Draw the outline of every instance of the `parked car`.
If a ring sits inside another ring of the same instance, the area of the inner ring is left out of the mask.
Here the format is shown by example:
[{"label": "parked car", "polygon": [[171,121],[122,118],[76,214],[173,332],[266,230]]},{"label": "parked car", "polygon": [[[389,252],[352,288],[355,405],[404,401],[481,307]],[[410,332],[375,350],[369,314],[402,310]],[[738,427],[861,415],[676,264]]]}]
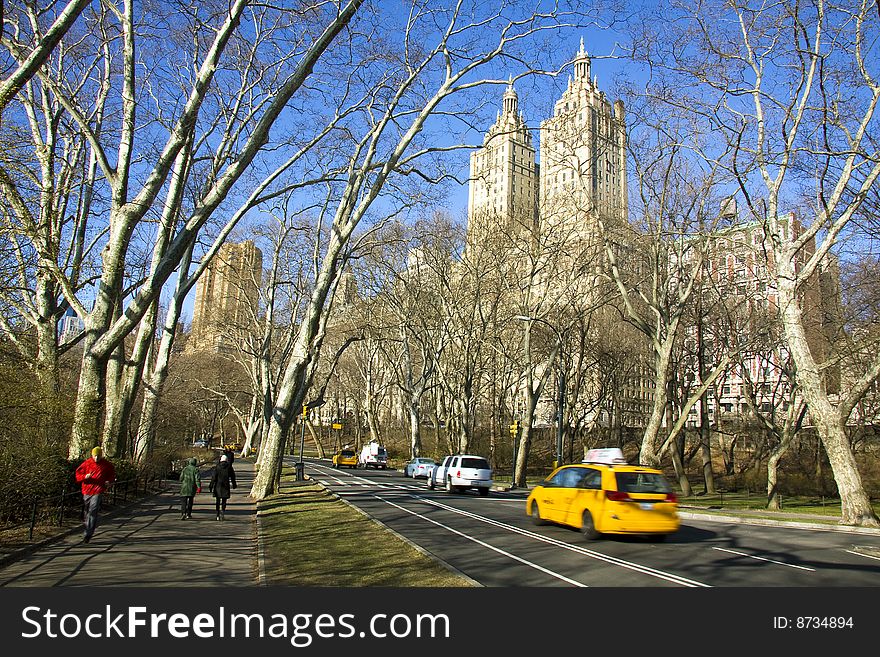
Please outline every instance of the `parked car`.
[{"label": "parked car", "polygon": [[193,447],[196,448],[206,448],[209,446],[207,441],[203,439],[199,439],[193,443]]},{"label": "parked car", "polygon": [[662,471],[638,465],[628,465],[619,448],[589,450],[584,463],[559,467],[531,491],[526,501],[526,512],[538,526],[549,522],[579,529],[586,539],[593,540],[604,534],[625,534],[648,535],[660,541],[680,528],[677,498]]},{"label": "parked car", "polygon": [[337,468],[343,467],[356,468],[358,464],[358,458],[356,452],[352,449],[341,449],[332,456],[332,467]]},{"label": "parked car", "polygon": [[427,487],[432,490],[439,486],[443,486],[449,492],[462,492],[472,488],[477,490],[481,496],[487,496],[493,483],[491,466],[483,456],[465,454],[447,456],[440,464],[433,467],[427,477]]},{"label": "parked car", "polygon": [[435,459],[424,457],[417,457],[406,463],[403,470],[404,476],[415,478],[422,478],[427,477],[429,472],[436,464]]}]

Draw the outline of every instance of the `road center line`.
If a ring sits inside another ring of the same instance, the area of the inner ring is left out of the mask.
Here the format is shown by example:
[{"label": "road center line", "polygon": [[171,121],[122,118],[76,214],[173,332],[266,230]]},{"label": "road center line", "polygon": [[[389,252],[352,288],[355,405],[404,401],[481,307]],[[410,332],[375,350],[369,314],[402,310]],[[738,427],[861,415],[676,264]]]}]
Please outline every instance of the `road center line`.
[{"label": "road center line", "polygon": [[[427,504],[459,514],[535,540],[559,547],[602,561],[688,587],[709,587],[709,585],[682,577],[674,574],[668,573],[613,557],[548,537],[485,517],[465,511],[416,495],[410,495],[415,499]],[[432,522],[432,520],[418,513],[408,511],[408,512]],[[375,496],[385,502],[391,504],[387,499]]]},{"label": "road center line", "polygon": [[713,549],[749,558],[772,563],[779,565],[815,572],[815,569],[803,566],[783,562],[759,556],[737,551],[715,546]]}]

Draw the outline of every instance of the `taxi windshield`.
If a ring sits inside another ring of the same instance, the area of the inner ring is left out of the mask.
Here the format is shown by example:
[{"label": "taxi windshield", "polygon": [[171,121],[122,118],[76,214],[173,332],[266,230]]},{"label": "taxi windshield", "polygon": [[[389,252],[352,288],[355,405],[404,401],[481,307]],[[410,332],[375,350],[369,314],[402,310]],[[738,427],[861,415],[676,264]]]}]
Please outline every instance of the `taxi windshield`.
[{"label": "taxi windshield", "polygon": [[662,474],[655,473],[635,472],[616,472],[617,491],[629,493],[670,493],[672,489],[668,482]]}]

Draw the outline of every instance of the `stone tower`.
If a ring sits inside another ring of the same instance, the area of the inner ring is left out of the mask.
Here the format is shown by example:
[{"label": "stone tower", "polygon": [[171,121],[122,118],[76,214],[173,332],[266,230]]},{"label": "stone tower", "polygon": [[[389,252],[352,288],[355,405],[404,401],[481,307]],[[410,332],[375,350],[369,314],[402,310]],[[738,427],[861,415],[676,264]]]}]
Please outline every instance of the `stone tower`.
[{"label": "stone tower", "polygon": [[574,62],[574,68],[566,89],[555,104],[553,116],[543,121],[540,128],[540,189],[542,230],[559,227],[588,238],[594,229],[593,219],[625,221],[627,216],[626,143],[624,104],[619,100],[612,104],[598,86],[597,80],[591,77],[591,59],[582,41]]},{"label": "stone tower", "polygon": [[518,232],[523,229],[532,229],[537,216],[538,190],[538,177],[532,136],[518,108],[518,97],[511,80],[502,98],[502,109],[484,138],[483,146],[470,155],[470,179],[468,205],[468,237],[470,243],[480,243],[499,230]]}]

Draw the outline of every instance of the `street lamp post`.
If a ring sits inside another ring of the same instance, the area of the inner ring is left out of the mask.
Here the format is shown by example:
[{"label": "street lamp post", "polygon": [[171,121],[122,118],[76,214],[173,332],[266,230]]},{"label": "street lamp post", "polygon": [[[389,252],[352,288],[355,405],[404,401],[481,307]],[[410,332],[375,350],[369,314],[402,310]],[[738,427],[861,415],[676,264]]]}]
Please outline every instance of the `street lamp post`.
[{"label": "street lamp post", "polygon": [[[559,365],[558,372],[558,392],[557,415],[556,457],[553,465],[554,469],[560,465],[562,461],[563,425],[565,396],[566,392],[566,382],[564,368]],[[561,351],[562,339],[561,334],[557,328],[547,321],[541,318],[531,317],[523,315],[518,315],[513,318],[520,321],[543,323],[556,333],[558,342],[558,346]]]},{"label": "street lamp post", "polygon": [[560,365],[559,370],[558,393],[557,439],[556,444],[556,459],[555,468],[561,464],[563,447],[563,427],[564,409],[566,386],[565,374],[564,370]]}]

